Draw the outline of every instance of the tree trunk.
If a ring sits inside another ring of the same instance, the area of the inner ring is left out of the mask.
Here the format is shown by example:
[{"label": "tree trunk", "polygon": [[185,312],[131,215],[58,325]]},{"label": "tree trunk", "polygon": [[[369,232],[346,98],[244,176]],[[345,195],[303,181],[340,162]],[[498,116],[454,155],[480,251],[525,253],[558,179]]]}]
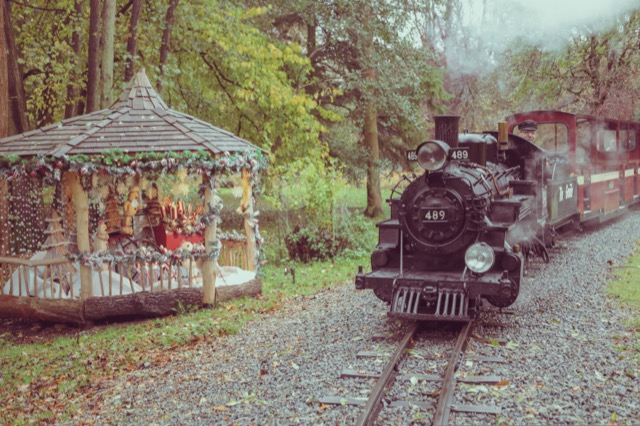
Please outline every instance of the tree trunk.
[{"label": "tree trunk", "polygon": [[[77,82],[79,78],[77,70],[75,68],[79,58],[80,58],[80,35],[78,31],[74,29],[71,38],[70,45],[74,53],[71,62],[73,69],[71,73],[72,78],[67,86],[67,93],[65,107],[65,119],[73,117],[80,114],[78,110],[78,104],[79,90]],[[75,16],[78,20],[82,12],[82,7],[81,0],[75,0],[74,5]]]},{"label": "tree trunk", "polygon": [[[77,246],[80,253],[90,253],[89,224],[89,210],[87,194],[82,185],[78,174],[68,172],[70,175],[68,181],[71,187],[74,209],[76,213]],[[81,283],[81,299],[85,300],[93,296],[93,292],[91,267],[84,265],[80,265]]]},{"label": "tree trunk", "polygon": [[369,155],[367,163],[367,205],[364,214],[369,217],[377,217],[383,215],[382,206],[382,201],[380,183],[380,175],[378,163],[380,158],[377,122],[377,110],[372,100],[367,102],[366,109],[366,113],[364,121],[364,143]]},{"label": "tree trunk", "polygon": [[90,0],[90,14],[88,50],[87,90],[86,113],[97,111],[100,99],[99,82],[100,78],[99,71],[99,44],[100,36],[99,32],[100,14],[100,0]]},{"label": "tree trunk", "polygon": [[10,4],[8,0],[1,0],[3,9],[4,21],[4,33],[7,51],[7,58],[8,80],[10,107],[11,123],[10,134],[16,134],[25,132],[29,130],[29,124],[26,112],[26,99],[24,91],[23,74],[18,60],[19,56],[13,33]]},{"label": "tree trunk", "polygon": [[204,238],[205,254],[207,257],[203,262],[202,268],[203,284],[203,304],[210,306],[214,306],[216,299],[216,275],[217,271],[215,259],[213,259],[209,256],[212,251],[218,249],[212,245],[217,239],[217,226],[215,213],[212,209],[215,204],[215,193],[212,187],[214,177],[202,174],[202,183],[206,187],[203,197],[203,206],[204,214],[209,217],[214,216],[212,221],[204,228]]},{"label": "tree trunk", "polygon": [[4,7],[0,7],[0,138],[3,138],[9,135],[9,96],[7,54],[4,19]]},{"label": "tree trunk", "polygon": [[129,82],[133,78],[135,67],[135,59],[137,39],[137,30],[142,7],[142,0],[133,0],[129,26],[129,35],[127,47],[128,56],[126,60],[124,78],[125,82]]},{"label": "tree trunk", "polygon": [[164,74],[164,67],[166,64],[170,47],[170,41],[171,31],[175,13],[179,0],[170,0],[166,15],[165,24],[160,51],[159,68],[159,74],[156,83],[158,92],[161,92],[162,88],[162,78]]},{"label": "tree trunk", "polygon": [[[364,212],[365,216],[370,217],[377,217],[383,215],[382,206],[382,201],[380,185],[380,174],[379,167],[380,153],[377,123],[377,110],[374,93],[370,93],[365,97],[364,104],[365,113],[364,120],[364,126],[363,130],[365,147],[368,154],[367,165],[367,205]],[[372,83],[377,79],[374,69],[369,66],[363,70],[364,79]],[[371,46],[365,47],[365,56],[370,57]],[[371,83],[369,87],[374,87]]]},{"label": "tree trunk", "polygon": [[[0,318],[14,318],[81,325],[90,322],[108,319],[140,317],[155,317],[175,314],[180,305],[186,308],[202,305],[203,293],[202,288],[183,288],[157,292],[142,292],[126,295],[117,295],[105,297],[91,297],[83,301],[75,299],[44,299],[36,297],[21,297],[9,295],[0,295]],[[255,279],[242,284],[218,287],[218,300],[226,301],[241,297],[260,295],[262,288],[262,281]]]},{"label": "tree trunk", "polygon": [[101,79],[101,96],[100,109],[108,108],[111,103],[111,95],[113,87],[114,44],[116,7],[116,0],[103,0],[103,12],[101,17],[102,21],[102,46]]}]

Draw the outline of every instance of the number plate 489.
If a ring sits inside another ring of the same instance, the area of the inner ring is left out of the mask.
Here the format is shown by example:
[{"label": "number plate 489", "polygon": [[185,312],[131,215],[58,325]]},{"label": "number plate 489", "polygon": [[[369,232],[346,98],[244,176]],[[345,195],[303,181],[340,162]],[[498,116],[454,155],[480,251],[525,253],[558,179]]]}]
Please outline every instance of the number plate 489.
[{"label": "number plate 489", "polygon": [[423,222],[446,222],[448,219],[448,213],[446,209],[430,208],[424,208],[422,211],[422,218]]}]

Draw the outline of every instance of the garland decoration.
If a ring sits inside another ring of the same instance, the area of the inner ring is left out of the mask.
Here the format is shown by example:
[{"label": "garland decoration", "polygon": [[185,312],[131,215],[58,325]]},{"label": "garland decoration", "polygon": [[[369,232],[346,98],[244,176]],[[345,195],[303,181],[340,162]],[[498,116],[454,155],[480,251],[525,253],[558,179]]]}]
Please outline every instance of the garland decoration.
[{"label": "garland decoration", "polygon": [[20,157],[14,154],[0,157],[0,178],[9,179],[25,175],[42,178],[48,185],[60,181],[63,171],[70,171],[78,173],[82,176],[89,176],[95,174],[102,174],[120,177],[147,174],[151,173],[161,175],[178,172],[181,168],[192,174],[206,174],[211,175],[236,173],[245,168],[249,169],[253,175],[258,176],[261,171],[267,168],[268,158],[259,150],[237,152],[233,153],[226,152],[219,156],[215,156],[205,150],[176,152],[145,152],[128,154],[119,149],[113,149],[97,155],[88,155],[80,154],[69,156],[64,155],[60,157],[38,155],[34,157]]},{"label": "garland decoration", "polygon": [[94,268],[99,268],[105,263],[111,264],[143,262],[152,263],[178,263],[189,259],[195,261],[211,259],[216,260],[219,256],[222,246],[221,240],[215,240],[212,245],[212,252],[206,255],[204,246],[200,244],[193,244],[193,248],[190,250],[179,248],[172,250],[162,247],[158,250],[148,247],[142,247],[131,250],[127,249],[123,250],[116,250],[112,252],[108,250],[103,250],[90,253],[85,251],[75,254],[68,254],[67,257],[71,262],[77,262],[82,265]]}]

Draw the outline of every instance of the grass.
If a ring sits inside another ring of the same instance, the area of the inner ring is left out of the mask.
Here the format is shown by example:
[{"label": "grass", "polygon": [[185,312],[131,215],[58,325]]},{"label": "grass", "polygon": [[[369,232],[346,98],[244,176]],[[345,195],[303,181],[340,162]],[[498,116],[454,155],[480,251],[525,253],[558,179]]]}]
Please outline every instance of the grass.
[{"label": "grass", "polygon": [[[619,303],[629,309],[631,313],[630,318],[626,320],[629,328],[640,332],[640,244],[635,252],[627,261],[627,263],[616,271],[615,278],[608,283],[606,293],[620,302]],[[640,351],[640,343],[638,348]]]}]

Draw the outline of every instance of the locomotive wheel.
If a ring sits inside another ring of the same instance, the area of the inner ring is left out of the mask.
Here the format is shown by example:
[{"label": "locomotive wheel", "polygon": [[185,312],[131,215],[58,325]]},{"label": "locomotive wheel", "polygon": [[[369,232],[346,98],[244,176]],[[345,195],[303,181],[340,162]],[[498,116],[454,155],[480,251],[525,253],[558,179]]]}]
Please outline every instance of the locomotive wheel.
[{"label": "locomotive wheel", "polygon": [[519,293],[519,284],[513,280],[510,280],[511,284],[510,287],[511,291],[509,296],[502,297],[488,296],[487,301],[492,305],[496,307],[502,308],[507,307],[514,303]]}]

